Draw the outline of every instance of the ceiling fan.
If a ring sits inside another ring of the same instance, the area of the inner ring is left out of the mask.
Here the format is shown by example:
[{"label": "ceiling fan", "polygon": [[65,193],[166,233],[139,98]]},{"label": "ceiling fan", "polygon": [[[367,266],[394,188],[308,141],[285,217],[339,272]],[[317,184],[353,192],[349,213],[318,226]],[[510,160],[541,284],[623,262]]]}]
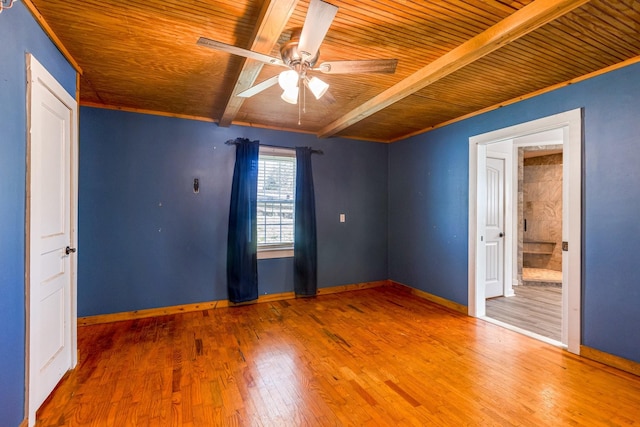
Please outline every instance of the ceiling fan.
[{"label": "ceiling fan", "polygon": [[285,101],[292,104],[297,104],[300,94],[301,85],[309,89],[318,100],[327,93],[329,85],[317,77],[308,75],[312,71],[317,71],[326,74],[373,73],[394,73],[397,65],[397,59],[347,60],[321,62],[315,69],[320,53],[319,48],[339,8],[322,0],[311,0],[309,6],[302,29],[294,29],[290,40],[283,44],[280,49],[281,58],[274,57],[202,37],[198,40],[197,44],[229,53],[260,61],[272,65],[282,66],[288,69],[236,95],[240,97],[250,97],[278,83],[284,91],[280,97]]}]

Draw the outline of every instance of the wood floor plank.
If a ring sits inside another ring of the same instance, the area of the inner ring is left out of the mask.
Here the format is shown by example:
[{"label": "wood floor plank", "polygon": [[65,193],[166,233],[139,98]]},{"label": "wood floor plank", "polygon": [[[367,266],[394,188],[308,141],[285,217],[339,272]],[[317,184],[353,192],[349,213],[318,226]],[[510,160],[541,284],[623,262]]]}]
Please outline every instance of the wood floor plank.
[{"label": "wood floor plank", "polygon": [[575,356],[557,348],[450,310],[394,288],[383,287],[282,302],[272,302],[82,327],[78,331],[80,358],[78,367],[67,375],[38,413],[37,426],[260,426],[407,425],[411,426],[490,425],[632,425],[637,422],[640,403],[640,378]]}]

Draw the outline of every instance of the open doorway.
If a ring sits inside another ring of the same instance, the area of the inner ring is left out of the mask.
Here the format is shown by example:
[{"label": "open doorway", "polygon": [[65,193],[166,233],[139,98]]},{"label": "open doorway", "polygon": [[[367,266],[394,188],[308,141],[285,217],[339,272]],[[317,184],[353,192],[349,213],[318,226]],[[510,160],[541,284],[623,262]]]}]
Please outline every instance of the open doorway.
[{"label": "open doorway", "polygon": [[[470,138],[469,234],[469,314],[494,322],[550,343],[568,348],[570,352],[579,353],[580,340],[581,204],[581,151],[582,129],[581,110],[578,109]],[[514,287],[521,286],[522,270],[517,266],[525,240],[517,235],[523,228],[518,212],[518,186],[513,183],[518,174],[518,154],[525,147],[545,146],[558,144],[563,148],[562,159],[562,238],[559,249],[562,259],[561,326],[560,339],[551,339],[496,320],[486,316],[486,293],[488,280],[496,270],[492,263],[496,258],[489,240],[492,230],[489,226],[487,201],[491,199],[491,189],[486,186],[490,178],[488,158],[503,158],[505,166],[505,177],[504,230],[497,235],[502,239],[504,251],[503,284],[503,295],[507,297],[515,294]],[[546,138],[549,144],[540,144],[541,136]],[[557,136],[556,144],[552,143]]]},{"label": "open doorway", "polygon": [[[562,339],[562,224],[563,134],[561,128],[527,136],[524,142],[521,137],[509,142],[517,164],[517,173],[504,177],[513,183],[517,221],[517,233],[513,239],[517,256],[512,259],[514,275],[512,293],[486,294],[486,317],[511,325],[561,343]],[[489,174],[493,158],[487,157],[487,169]],[[491,143],[486,152],[491,156]]]}]

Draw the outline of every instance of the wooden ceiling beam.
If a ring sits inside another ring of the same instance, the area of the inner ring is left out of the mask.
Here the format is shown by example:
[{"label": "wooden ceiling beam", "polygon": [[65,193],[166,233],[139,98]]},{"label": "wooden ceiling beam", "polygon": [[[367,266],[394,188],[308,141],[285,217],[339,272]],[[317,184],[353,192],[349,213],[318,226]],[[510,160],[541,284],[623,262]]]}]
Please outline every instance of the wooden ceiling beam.
[{"label": "wooden ceiling beam", "polygon": [[500,48],[518,39],[544,25],[587,3],[590,0],[536,0],[427,65],[413,74],[369,100],[323,128],[317,135],[322,138],[329,137],[378,112],[389,106]]},{"label": "wooden ceiling beam", "polygon": [[[274,46],[277,42],[298,3],[298,0],[265,0],[252,40],[250,50],[265,54],[270,54]],[[245,99],[235,95],[251,87],[262,69],[264,63],[250,59],[246,59],[237,79],[218,124],[222,127],[228,127],[233,122]]]}]

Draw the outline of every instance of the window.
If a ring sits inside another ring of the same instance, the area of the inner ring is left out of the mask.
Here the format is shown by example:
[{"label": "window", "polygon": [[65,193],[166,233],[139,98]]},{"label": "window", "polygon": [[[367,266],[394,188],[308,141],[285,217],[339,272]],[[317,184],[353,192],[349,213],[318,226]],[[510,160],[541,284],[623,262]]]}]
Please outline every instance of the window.
[{"label": "window", "polygon": [[295,151],[290,149],[264,147],[260,147],[258,177],[257,212],[258,258],[268,258],[293,256],[294,230],[295,175],[296,167]]}]

